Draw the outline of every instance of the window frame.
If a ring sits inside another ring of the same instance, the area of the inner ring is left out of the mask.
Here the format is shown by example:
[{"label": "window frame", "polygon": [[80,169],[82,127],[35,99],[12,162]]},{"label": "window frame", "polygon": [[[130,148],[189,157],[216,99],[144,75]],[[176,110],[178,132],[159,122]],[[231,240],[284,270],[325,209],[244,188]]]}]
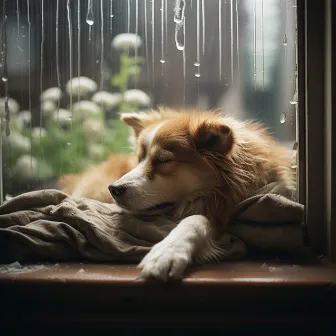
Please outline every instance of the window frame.
[{"label": "window frame", "polygon": [[332,171],[336,169],[336,135],[333,131],[336,127],[333,111],[333,103],[332,86],[335,77],[333,73],[332,58],[334,41],[333,32],[335,24],[331,19],[335,11],[335,3],[330,0],[317,1],[298,0],[297,12],[298,22],[298,69],[299,113],[298,124],[300,149],[299,154],[299,201],[306,206],[305,224],[309,243],[316,253],[328,256],[331,261],[336,261],[336,179],[332,175]]}]

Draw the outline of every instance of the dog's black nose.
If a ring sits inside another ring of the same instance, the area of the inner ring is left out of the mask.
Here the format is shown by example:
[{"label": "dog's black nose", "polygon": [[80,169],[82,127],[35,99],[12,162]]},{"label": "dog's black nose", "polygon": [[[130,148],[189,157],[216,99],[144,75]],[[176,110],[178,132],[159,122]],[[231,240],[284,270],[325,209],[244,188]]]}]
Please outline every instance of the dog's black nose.
[{"label": "dog's black nose", "polygon": [[108,188],[113,198],[117,199],[121,197],[125,192],[127,188],[125,185],[113,185],[113,184],[108,187]]}]

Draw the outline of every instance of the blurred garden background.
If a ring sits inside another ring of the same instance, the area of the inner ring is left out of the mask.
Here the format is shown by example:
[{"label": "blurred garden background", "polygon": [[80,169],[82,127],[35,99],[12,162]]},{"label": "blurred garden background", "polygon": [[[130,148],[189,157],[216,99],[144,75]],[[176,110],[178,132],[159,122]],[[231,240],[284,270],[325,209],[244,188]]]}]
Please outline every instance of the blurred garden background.
[{"label": "blurred garden background", "polygon": [[91,165],[100,162],[113,153],[129,151],[128,130],[119,120],[119,112],[145,111],[162,104],[171,107],[196,106],[202,109],[220,109],[242,119],[259,119],[269,127],[273,135],[285,143],[288,148],[295,148],[297,104],[296,83],[296,1],[292,0],[184,0],[84,0],[36,0],[6,1],[0,7],[0,16],[3,22],[0,26],[1,45],[0,66],[1,81],[0,102],[1,138],[0,187],[3,199],[32,189],[53,187],[60,176],[81,171]]}]

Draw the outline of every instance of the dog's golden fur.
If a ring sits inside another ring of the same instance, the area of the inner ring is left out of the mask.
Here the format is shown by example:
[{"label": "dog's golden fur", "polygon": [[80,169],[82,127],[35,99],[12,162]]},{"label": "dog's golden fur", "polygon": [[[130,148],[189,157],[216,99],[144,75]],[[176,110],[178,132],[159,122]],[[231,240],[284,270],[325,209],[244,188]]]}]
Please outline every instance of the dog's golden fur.
[{"label": "dog's golden fur", "polygon": [[62,191],[75,197],[81,197],[93,199],[112,204],[113,200],[107,187],[109,183],[117,180],[136,166],[136,157],[126,154],[113,154],[106,160],[98,165],[87,168],[83,173],[77,174],[70,174],[62,176],[59,181],[58,184]]}]

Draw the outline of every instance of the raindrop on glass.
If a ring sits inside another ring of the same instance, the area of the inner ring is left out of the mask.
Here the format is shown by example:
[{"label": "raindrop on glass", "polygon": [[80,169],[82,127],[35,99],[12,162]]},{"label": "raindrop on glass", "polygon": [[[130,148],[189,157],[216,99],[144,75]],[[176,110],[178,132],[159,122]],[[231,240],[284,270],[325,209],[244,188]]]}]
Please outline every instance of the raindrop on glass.
[{"label": "raindrop on glass", "polygon": [[284,111],[282,114],[281,112],[280,119],[280,123],[283,123],[281,124],[285,123],[286,119],[286,114]]},{"label": "raindrop on glass", "polygon": [[195,73],[195,77],[199,78],[201,76],[200,73]]},{"label": "raindrop on glass", "polygon": [[163,63],[161,64],[165,63],[165,60],[164,59],[160,59],[160,63]]},{"label": "raindrop on glass", "polygon": [[194,66],[199,67],[200,65],[200,63],[198,62],[196,62],[195,61]]},{"label": "raindrop on glass", "polygon": [[287,34],[284,35],[283,44],[285,46],[287,46],[288,43]]},{"label": "raindrop on glass", "polygon": [[92,4],[92,0],[88,0],[87,12],[86,17],[86,23],[91,26],[94,24],[94,18]]},{"label": "raindrop on glass", "polygon": [[184,45],[178,44],[177,43],[177,48],[179,51],[183,51],[184,49]]}]

